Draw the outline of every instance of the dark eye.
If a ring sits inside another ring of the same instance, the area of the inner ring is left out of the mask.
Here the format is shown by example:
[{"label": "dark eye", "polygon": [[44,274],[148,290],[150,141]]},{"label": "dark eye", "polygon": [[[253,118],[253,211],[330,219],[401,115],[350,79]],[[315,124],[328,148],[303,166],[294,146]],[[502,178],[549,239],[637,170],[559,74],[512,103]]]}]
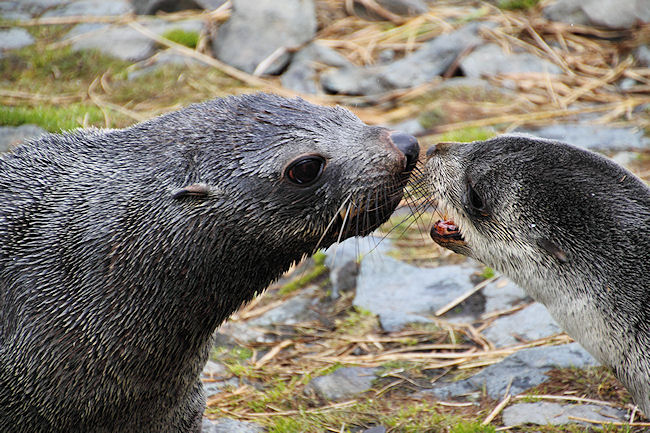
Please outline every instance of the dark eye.
[{"label": "dark eye", "polygon": [[486,204],[484,198],[477,192],[475,188],[470,185],[468,185],[467,195],[467,199],[466,199],[468,207],[471,213],[478,215],[487,216],[488,212]]},{"label": "dark eye", "polygon": [[286,169],[285,174],[288,180],[297,185],[304,186],[308,186],[320,178],[321,175],[325,166],[325,159],[319,156],[312,155],[301,157],[292,162]]}]

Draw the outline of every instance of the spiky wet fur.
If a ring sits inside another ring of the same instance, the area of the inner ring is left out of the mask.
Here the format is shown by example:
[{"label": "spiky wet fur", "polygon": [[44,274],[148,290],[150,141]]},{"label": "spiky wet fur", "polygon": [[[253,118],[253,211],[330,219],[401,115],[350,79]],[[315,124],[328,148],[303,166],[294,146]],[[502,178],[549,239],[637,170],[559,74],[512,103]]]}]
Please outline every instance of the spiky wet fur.
[{"label": "spiky wet fur", "polygon": [[[205,403],[199,376],[209,354],[214,329],[228,316],[304,256],[341,238],[367,234],[385,220],[400,200],[405,179],[403,155],[387,144],[388,130],[367,126],[346,109],[315,106],[301,100],[258,94],[200,103],[123,130],[85,130],[63,135],[47,135],[0,158],[0,432],[199,432]],[[296,187],[282,178],[283,169],[295,156],[314,152],[328,159],[322,178],[310,188]],[[204,197],[176,197],[174,191],[195,183],[207,184],[210,193]],[[364,208],[359,216],[347,219],[345,228],[336,223],[340,209]]]},{"label": "spiky wet fur", "polygon": [[[439,209],[457,224],[467,245],[460,251],[502,272],[524,288],[532,297],[546,306],[559,324],[602,363],[611,367],[646,415],[650,417],[650,189],[633,174],[602,156],[559,142],[520,136],[504,136],[486,141],[444,145],[427,161],[426,170],[432,199],[438,202]],[[466,195],[468,181],[488,204],[489,216],[475,217],[468,210]],[[565,264],[539,245],[553,245],[566,254]]]}]

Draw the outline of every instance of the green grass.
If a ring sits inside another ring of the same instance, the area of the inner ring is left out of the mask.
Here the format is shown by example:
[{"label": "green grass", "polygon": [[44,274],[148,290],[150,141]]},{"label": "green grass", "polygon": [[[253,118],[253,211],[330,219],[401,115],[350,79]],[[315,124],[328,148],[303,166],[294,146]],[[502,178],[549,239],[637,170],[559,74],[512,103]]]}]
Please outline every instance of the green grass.
[{"label": "green grass", "polygon": [[0,125],[11,126],[19,126],[23,124],[35,124],[51,132],[57,132],[79,128],[84,125],[84,118],[86,125],[99,126],[104,126],[104,118],[103,114],[97,106],[75,103],[64,106],[52,106],[45,105],[37,107],[33,107],[19,106],[15,107],[5,106],[0,106]]},{"label": "green grass", "polygon": [[162,36],[172,41],[190,48],[196,48],[198,42],[199,36],[198,32],[187,31],[180,29],[171,29],[163,34]]},{"label": "green grass", "polygon": [[485,267],[482,272],[481,275],[481,279],[482,277],[485,281],[486,280],[495,276],[495,272],[492,268],[488,267]]},{"label": "green grass", "polygon": [[498,8],[509,10],[525,10],[530,9],[534,7],[538,4],[540,0],[500,0],[498,4]]},{"label": "green grass", "polygon": [[479,422],[460,422],[451,428],[450,433],[495,433],[495,427],[491,425],[483,425]]},{"label": "green grass", "polygon": [[494,137],[496,135],[494,131],[485,128],[469,127],[444,133],[437,137],[437,142],[466,142],[484,140]]},{"label": "green grass", "polygon": [[326,273],[328,269],[325,265],[326,254],[321,251],[317,251],[313,256],[314,266],[309,272],[299,277],[292,280],[280,288],[278,292],[281,296],[287,295],[305,286]]}]

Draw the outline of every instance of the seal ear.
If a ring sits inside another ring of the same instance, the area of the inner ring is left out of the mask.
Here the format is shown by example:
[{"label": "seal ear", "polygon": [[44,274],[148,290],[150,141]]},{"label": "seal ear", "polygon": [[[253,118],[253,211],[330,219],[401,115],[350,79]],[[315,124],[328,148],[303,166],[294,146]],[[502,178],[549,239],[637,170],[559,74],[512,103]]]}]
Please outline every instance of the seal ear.
[{"label": "seal ear", "polygon": [[173,199],[176,199],[189,196],[192,196],[200,198],[206,198],[209,194],[211,190],[210,186],[204,183],[195,183],[184,187],[173,190],[171,195]]},{"label": "seal ear", "polygon": [[537,241],[537,245],[541,248],[547,252],[556,259],[562,264],[567,263],[568,259],[566,253],[554,243],[548,239],[544,238],[538,238]]}]

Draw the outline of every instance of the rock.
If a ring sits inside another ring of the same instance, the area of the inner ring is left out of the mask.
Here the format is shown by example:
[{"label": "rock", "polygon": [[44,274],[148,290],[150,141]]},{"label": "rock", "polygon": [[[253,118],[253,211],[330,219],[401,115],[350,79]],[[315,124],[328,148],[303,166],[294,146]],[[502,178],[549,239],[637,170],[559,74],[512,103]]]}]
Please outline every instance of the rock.
[{"label": "rock", "polygon": [[44,13],[42,17],[84,16],[117,16],[129,14],[134,12],[134,8],[128,0],[114,0],[110,1],[100,0],[78,0],[66,4],[57,8],[51,9]]},{"label": "rock", "polygon": [[419,119],[410,119],[394,124],[387,126],[394,130],[400,131],[412,135],[417,135],[425,132],[426,130],[421,124]]},{"label": "rock", "polygon": [[203,418],[202,431],[204,433],[264,433],[266,430],[261,426],[255,423],[239,421],[227,418],[221,418],[213,421]]},{"label": "rock", "polygon": [[134,7],[135,12],[140,15],[154,15],[157,11],[170,12],[175,12],[190,9],[203,9],[199,1],[195,0],[130,0]]},{"label": "rock", "polygon": [[347,367],[338,369],[331,374],[315,378],[306,386],[306,393],[314,392],[321,398],[327,400],[341,400],[349,398],[366,391],[370,389],[376,373],[380,369],[376,368]]},{"label": "rock", "polygon": [[446,72],[456,59],[460,55],[468,50],[481,45],[484,41],[478,33],[483,29],[493,27],[493,23],[472,22],[450,33],[441,35],[427,43],[410,55],[389,65],[381,72],[379,79],[386,87],[393,89],[413,87],[430,81]]},{"label": "rock", "polygon": [[204,382],[203,385],[204,391],[206,396],[209,397],[213,396],[222,392],[228,388],[236,388],[240,386],[240,381],[237,377],[233,377],[228,379],[220,381],[214,381]]},{"label": "rock", "polygon": [[460,67],[466,77],[479,78],[485,76],[491,76],[524,73],[542,73],[557,74],[561,73],[561,69],[554,64],[529,53],[520,53],[506,54],[498,44],[488,44],[478,48],[461,60]]},{"label": "rock", "polygon": [[[427,12],[428,8],[425,2],[421,0],[376,0],[377,4],[391,13],[402,16],[416,16]],[[386,18],[373,11],[368,9],[361,2],[354,2],[354,13],[361,18],[369,20],[385,20]]]},{"label": "rock", "polygon": [[522,343],[514,337],[515,334],[524,340],[529,341],[538,339],[561,333],[562,329],[550,315],[547,309],[542,304],[534,303],[533,304],[513,314],[501,317],[494,321],[483,333],[486,338],[494,343],[495,347],[500,348]]},{"label": "rock", "polygon": [[0,30],[0,52],[6,50],[10,50],[22,48],[34,44],[34,38],[25,29],[21,28],[11,28],[6,30]]},{"label": "rock", "polygon": [[634,162],[639,160],[641,157],[641,153],[624,151],[622,152],[618,152],[610,158],[617,163],[623,166],[628,166]]},{"label": "rock", "polygon": [[206,364],[203,369],[202,375],[206,378],[213,379],[219,377],[225,376],[228,372],[227,368],[221,363],[218,363],[214,361],[209,360]]},{"label": "rock", "polygon": [[552,425],[561,425],[573,423],[592,426],[592,424],[570,419],[569,417],[574,417],[604,422],[622,422],[626,421],[626,415],[625,411],[605,406],[589,405],[579,405],[575,404],[565,405],[549,402],[536,402],[534,403],[521,403],[510,406],[503,410],[503,423],[507,426],[511,426],[523,424]]},{"label": "rock", "polygon": [[483,43],[483,39],[479,35],[480,29],[492,26],[492,23],[483,23],[475,22],[466,25],[455,31],[448,34],[444,34],[428,42],[413,53],[400,60],[386,65],[359,67],[348,67],[326,73],[321,78],[321,82],[324,88],[331,93],[355,95],[372,95],[394,89],[413,87],[430,81],[447,71],[447,70],[461,53]]},{"label": "rock", "polygon": [[586,149],[600,151],[612,151],[641,150],[650,149],[650,138],[644,136],[643,132],[634,128],[612,127],[598,125],[576,124],[557,124],[547,126],[534,130],[516,130],[519,132],[531,134],[539,137],[567,142]]},{"label": "rock", "polygon": [[574,367],[581,368],[597,366],[597,361],[577,343],[556,346],[545,346],[526,349],[521,350],[507,357],[503,361],[489,366],[471,378],[451,383],[438,384],[433,390],[422,391],[426,394],[433,393],[437,398],[445,399],[485,389],[490,397],[495,400],[501,398],[511,380],[510,394],[516,395],[549,379],[544,373],[552,369]]},{"label": "rock", "polygon": [[203,62],[191,57],[182,54],[173,49],[169,49],[157,53],[148,59],[142,61],[130,66],[128,69],[127,76],[128,80],[133,80],[137,78],[151,73],[167,65],[182,66],[203,65]]},{"label": "rock", "polygon": [[[433,316],[435,311],[475,287],[469,278],[475,271],[473,267],[455,266],[444,266],[428,269],[415,267],[386,256],[381,256],[381,260],[362,261],[357,283],[357,290],[353,304],[378,315],[383,329],[389,331],[397,331],[407,324],[414,322],[430,322],[429,316]],[[468,321],[466,311],[459,312],[463,321]]]},{"label": "rock", "polygon": [[268,326],[276,324],[294,324],[299,322],[313,320],[318,318],[318,314],[313,310],[314,305],[319,301],[316,297],[320,292],[319,286],[311,286],[302,290],[295,296],[285,301],[281,304],[258,317],[247,321],[247,324],[253,326]]},{"label": "rock", "polygon": [[336,51],[328,47],[318,43],[311,43],[299,51],[294,55],[288,68],[282,75],[281,80],[283,87],[307,94],[316,94],[322,92],[318,83],[317,68],[319,64],[336,67],[349,67],[353,65],[343,56]]},{"label": "rock", "polygon": [[510,309],[522,302],[529,299],[524,290],[511,281],[504,277],[501,278],[492,283],[488,284],[482,291],[483,294],[486,300],[485,309],[485,313],[489,313],[497,311],[501,311]]},{"label": "rock", "polygon": [[349,261],[366,260],[383,260],[383,255],[389,252],[393,247],[390,239],[383,238],[375,236],[369,236],[367,237],[356,237],[350,238],[340,243],[332,245],[323,252],[326,254],[325,265],[332,270],[338,266],[345,266]]},{"label": "rock", "polygon": [[10,126],[0,126],[0,152],[5,152],[11,149],[20,143],[28,139],[37,137],[48,132],[36,125],[26,124],[16,127]]},{"label": "rock", "polygon": [[[233,0],[232,14],[228,21],[221,26],[212,42],[215,56],[221,60],[244,71],[252,73],[260,63],[274,53],[277,49],[297,47],[313,38],[317,27],[315,11],[313,0]],[[277,74],[285,67],[289,60],[289,53],[284,53],[263,72],[270,74]]]},{"label": "rock", "polygon": [[0,10],[3,10],[5,7],[10,10],[28,14],[32,17],[40,16],[42,13],[50,9],[59,7],[67,4],[74,0],[21,0],[19,1],[4,1],[0,2]]},{"label": "rock", "polygon": [[650,67],[650,45],[646,44],[646,45],[639,46],[635,52],[635,56],[637,60],[638,66]]},{"label": "rock", "polygon": [[[112,26],[107,24],[83,23],[76,26],[66,35],[66,39],[73,38],[72,47],[75,50],[96,49],[105,54],[129,61],[140,61],[151,57],[156,49],[156,42],[132,28],[128,26]],[[171,22],[160,19],[153,18],[148,20],[139,20],[140,24],[157,34],[161,35],[172,29],[180,29],[190,32],[200,32],[205,24],[200,20],[190,20]]]},{"label": "rock", "polygon": [[550,20],[563,22],[571,24],[592,25],[615,29],[629,29],[641,23],[650,23],[650,8],[647,0],[560,0],[544,8],[543,12],[545,17]]},{"label": "rock", "polygon": [[331,298],[336,299],[340,296],[342,292],[348,292],[356,288],[356,281],[359,270],[359,266],[356,261],[351,260],[341,266],[338,266],[330,270],[330,279],[332,286],[332,291]]}]

